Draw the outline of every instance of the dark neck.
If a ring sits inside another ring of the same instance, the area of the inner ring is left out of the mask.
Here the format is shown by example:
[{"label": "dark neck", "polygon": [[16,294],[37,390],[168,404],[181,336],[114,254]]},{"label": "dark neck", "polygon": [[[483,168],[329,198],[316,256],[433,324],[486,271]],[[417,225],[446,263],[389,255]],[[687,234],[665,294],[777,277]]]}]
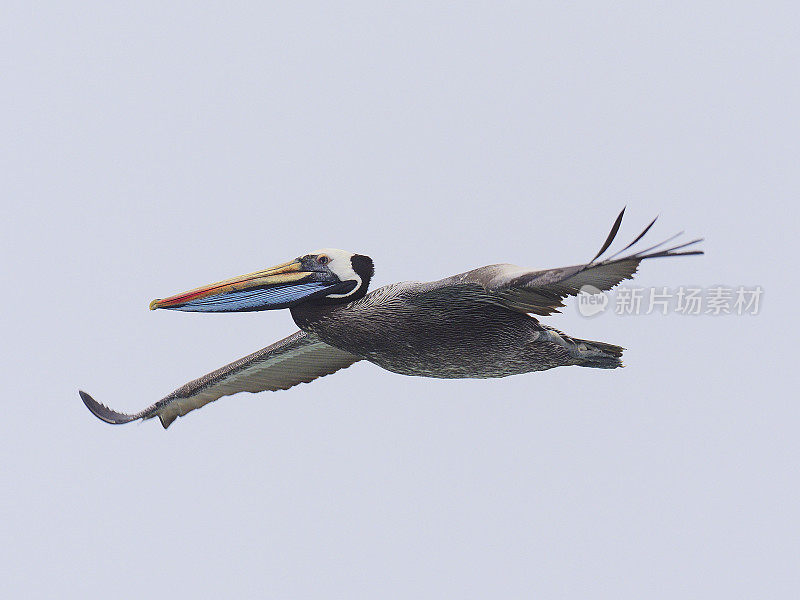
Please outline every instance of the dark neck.
[{"label": "dark neck", "polygon": [[325,320],[349,302],[334,302],[330,299],[321,299],[301,303],[295,306],[290,308],[291,315],[296,324],[304,331],[314,331],[315,325]]}]

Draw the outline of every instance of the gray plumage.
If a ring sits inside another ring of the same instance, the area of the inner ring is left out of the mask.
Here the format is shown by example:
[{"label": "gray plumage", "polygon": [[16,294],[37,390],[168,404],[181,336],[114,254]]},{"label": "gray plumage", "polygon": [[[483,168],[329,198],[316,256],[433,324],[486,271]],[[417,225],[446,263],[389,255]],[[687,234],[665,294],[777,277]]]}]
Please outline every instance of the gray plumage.
[{"label": "gray plumage", "polygon": [[[441,378],[495,378],[579,363],[585,358],[600,356],[599,348],[592,350],[543,325],[526,313],[508,308],[477,283],[452,283],[450,279],[430,283],[408,282],[389,285],[374,291],[352,304],[315,307],[301,304],[291,309],[295,322],[303,329],[312,332],[328,344],[359,355],[378,366],[400,374]],[[621,348],[608,366],[617,366]]]},{"label": "gray plumage", "polygon": [[[573,338],[539,322],[533,315],[546,316],[558,311],[566,297],[578,294],[584,284],[604,291],[633,276],[642,260],[703,253],[699,250],[685,250],[700,239],[659,251],[668,241],[619,259],[614,257],[640,240],[652,226],[655,220],[632,242],[615,255],[598,263],[598,258],[609,248],[620,226],[623,210],[598,254],[587,264],[548,270],[530,270],[506,263],[486,266],[437,281],[395,283],[366,294],[373,263],[367,256],[351,255],[350,281],[342,282],[342,268],[324,267],[337,284],[356,282],[352,291],[293,303],[289,310],[302,331],[185,385],[143,411],[130,415],[113,411],[81,392],[84,403],[99,419],[116,424],[158,416],[166,429],[176,418],[221,397],[243,391],[253,392],[284,389],[342,369],[362,359],[398,374],[442,378],[496,378],[571,365],[610,369],[620,367],[623,348],[610,344]],[[296,259],[307,265],[316,257],[323,266],[331,262],[330,252]],[[170,299],[158,303],[186,306]]]}]

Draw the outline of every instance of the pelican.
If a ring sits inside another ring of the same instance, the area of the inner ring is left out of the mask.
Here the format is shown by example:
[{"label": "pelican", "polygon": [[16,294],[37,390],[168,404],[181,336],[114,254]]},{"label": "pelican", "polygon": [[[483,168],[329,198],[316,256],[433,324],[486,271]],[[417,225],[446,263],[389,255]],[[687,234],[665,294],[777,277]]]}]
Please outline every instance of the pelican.
[{"label": "pelican", "polygon": [[701,250],[687,248],[701,242],[702,238],[664,248],[681,233],[646,249],[616,258],[641,240],[655,223],[655,219],[621,251],[600,260],[615,239],[626,209],[621,210],[599,252],[586,264],[545,270],[528,269],[509,264],[489,265],[433,282],[405,282],[388,285],[367,293],[374,270],[372,258],[338,249],[322,249],[268,269],[222,281],[152,302],[149,308],[201,312],[240,312],[288,308],[300,331],[188,383],[138,413],[128,414],[114,411],[80,390],[82,401],[95,416],[108,423],[119,424],[158,417],[165,430],[178,417],[228,394],[283,390],[325,376],[363,360],[398,374],[439,378],[497,378],[571,365],[605,369],[621,368],[622,347],[607,343],[573,338],[539,321],[536,317],[558,313],[564,299],[578,294],[585,285],[605,292],[635,274],[641,261],[648,259],[703,254]]}]

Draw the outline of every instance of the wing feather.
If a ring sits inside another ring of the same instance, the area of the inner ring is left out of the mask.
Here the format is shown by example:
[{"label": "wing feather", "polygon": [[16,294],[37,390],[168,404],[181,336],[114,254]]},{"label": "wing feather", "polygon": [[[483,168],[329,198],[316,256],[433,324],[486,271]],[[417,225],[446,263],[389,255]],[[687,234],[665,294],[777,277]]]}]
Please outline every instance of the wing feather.
[{"label": "wing feather", "polygon": [[590,285],[602,291],[608,291],[624,280],[632,278],[644,259],[703,254],[703,250],[684,250],[702,241],[698,239],[659,250],[679,236],[682,232],[648,248],[619,258],[615,257],[631,248],[645,236],[655,223],[655,219],[630,243],[609,258],[597,261],[611,246],[620,227],[624,209],[616,219],[609,234],[597,255],[586,264],[553,269],[539,270],[528,269],[511,264],[499,264],[483,267],[430,284],[430,292],[451,286],[478,285],[485,294],[486,301],[496,302],[514,310],[544,316],[559,312],[566,297],[577,295],[583,286]]},{"label": "wing feather", "polygon": [[340,350],[321,341],[316,335],[300,331],[288,337],[186,384],[154,404],[135,414],[121,413],[108,408],[84,392],[78,392],[88,409],[103,421],[114,424],[126,423],[139,419],[158,417],[165,429],[177,418],[224,396],[238,393],[285,390],[301,383],[307,383],[319,377],[330,374],[361,360],[359,356]]}]

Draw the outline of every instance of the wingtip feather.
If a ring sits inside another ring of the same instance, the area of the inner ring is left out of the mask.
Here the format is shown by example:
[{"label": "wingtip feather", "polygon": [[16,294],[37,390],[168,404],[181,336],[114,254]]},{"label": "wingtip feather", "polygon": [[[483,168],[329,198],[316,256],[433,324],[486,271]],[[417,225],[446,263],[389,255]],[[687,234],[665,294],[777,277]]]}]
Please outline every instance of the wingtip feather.
[{"label": "wingtip feather", "polygon": [[612,227],[612,228],[599,252],[593,257],[589,264],[593,263],[598,258],[606,251],[611,244],[615,238],[619,230],[626,209],[626,205],[621,211],[617,217]]},{"label": "wingtip feather", "polygon": [[110,424],[121,424],[128,423],[141,417],[137,415],[133,415],[117,412],[100,403],[95,400],[87,393],[79,390],[79,394],[86,407],[98,418],[103,421]]}]

